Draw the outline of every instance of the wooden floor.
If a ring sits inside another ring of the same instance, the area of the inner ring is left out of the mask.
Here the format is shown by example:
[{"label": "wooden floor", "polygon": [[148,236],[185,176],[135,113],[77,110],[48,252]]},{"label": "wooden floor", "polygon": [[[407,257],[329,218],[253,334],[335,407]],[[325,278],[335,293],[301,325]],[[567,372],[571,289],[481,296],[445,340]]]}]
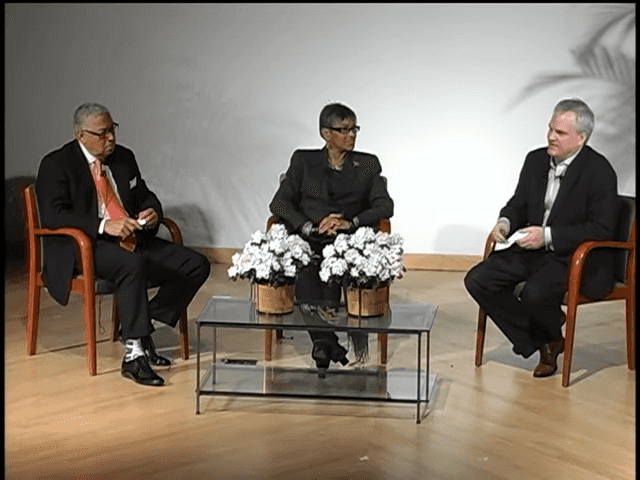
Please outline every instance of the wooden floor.
[{"label": "wooden floor", "polygon": [[[625,364],[622,301],[579,308],[571,387],[562,389],[560,375],[538,380],[531,375],[539,355],[526,360],[512,354],[510,344],[490,321],[488,327],[484,366],[475,368],[473,354],[477,307],[462,287],[463,272],[412,271],[391,286],[391,301],[425,301],[439,305],[431,340],[431,364],[438,377],[435,396],[420,425],[415,423],[415,405],[212,397],[202,397],[202,415],[195,416],[195,354],[187,362],[180,359],[176,331],[161,328],[154,335],[157,347],[174,361],[170,371],[157,369],[167,382],[163,388],[143,387],[121,377],[119,370],[125,347],[105,340],[98,345],[98,375],[91,378],[86,365],[81,303],[75,296],[68,307],[60,307],[44,292],[37,355],[29,357],[26,353],[23,273],[14,271],[5,281],[5,478],[9,479],[129,480],[156,479],[547,479],[635,479],[635,428],[636,376]],[[192,353],[195,349],[195,320],[211,294],[248,297],[248,283],[228,281],[224,265],[217,265],[189,308]],[[261,333],[218,330],[218,355],[262,360]],[[274,348],[274,361],[312,365],[308,334],[286,332],[286,338]],[[389,337],[389,366],[415,366],[415,337]],[[103,332],[99,337],[106,340],[111,325],[109,296],[100,305]],[[371,361],[376,357],[373,339]]]}]

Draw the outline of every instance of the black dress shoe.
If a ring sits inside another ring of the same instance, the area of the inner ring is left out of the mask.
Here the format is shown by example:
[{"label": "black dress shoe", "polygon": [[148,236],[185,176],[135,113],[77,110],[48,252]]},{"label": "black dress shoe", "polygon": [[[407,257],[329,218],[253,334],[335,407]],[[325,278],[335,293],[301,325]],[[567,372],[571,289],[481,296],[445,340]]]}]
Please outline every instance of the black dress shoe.
[{"label": "black dress shoe", "polygon": [[121,375],[127,378],[129,378],[140,384],[150,386],[162,386],[164,382],[163,378],[154,373],[147,360],[146,356],[140,356],[128,362],[123,361],[121,368]]},{"label": "black dress shoe", "polygon": [[150,335],[141,338],[142,346],[143,349],[150,365],[162,367],[169,366],[171,365],[171,361],[168,359],[157,354],[154,343]]},{"label": "black dress shoe", "polygon": [[546,377],[554,374],[557,370],[557,356],[564,351],[564,338],[560,336],[560,338],[545,345],[540,350],[540,362],[535,368],[533,374],[534,377]]}]

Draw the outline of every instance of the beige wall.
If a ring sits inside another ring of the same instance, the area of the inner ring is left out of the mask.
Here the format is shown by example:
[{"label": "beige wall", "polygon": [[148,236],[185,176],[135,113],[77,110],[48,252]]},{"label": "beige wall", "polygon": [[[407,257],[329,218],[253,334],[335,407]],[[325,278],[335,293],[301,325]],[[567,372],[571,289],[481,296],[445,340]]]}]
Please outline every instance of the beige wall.
[{"label": "beige wall", "polygon": [[[547,87],[528,97],[522,97],[523,88],[543,73],[581,72],[570,50],[585,43],[612,10],[602,4],[368,4],[265,5],[261,4],[92,4],[5,4],[5,177],[35,174],[41,157],[71,139],[71,114],[77,105],[90,100],[107,104],[119,124],[118,141],[134,149],[144,176],[163,201],[167,213],[181,224],[187,244],[205,248],[238,248],[265,223],[279,173],[285,170],[295,148],[321,146],[316,120],[323,104],[341,100],[355,110],[363,127],[356,147],[379,155],[396,207],[392,230],[404,236],[407,254],[480,256],[485,235],[514,189],[525,152],[543,145],[550,111],[558,99],[578,94],[593,106],[599,120],[591,144],[610,158],[620,175],[620,190],[635,194],[635,99],[631,102],[633,135],[622,135],[616,124],[631,114],[614,104],[622,95],[617,82],[575,82]],[[635,28],[619,46],[613,32],[602,38],[610,50],[632,57],[635,86]]]}]

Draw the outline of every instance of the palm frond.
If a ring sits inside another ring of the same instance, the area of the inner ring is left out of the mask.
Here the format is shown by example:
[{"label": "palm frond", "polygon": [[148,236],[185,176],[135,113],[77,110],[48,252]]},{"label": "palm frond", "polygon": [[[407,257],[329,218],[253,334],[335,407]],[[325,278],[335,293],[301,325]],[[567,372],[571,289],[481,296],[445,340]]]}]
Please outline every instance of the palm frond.
[{"label": "palm frond", "polygon": [[623,51],[612,51],[601,45],[596,45],[591,50],[572,51],[573,54],[579,67],[584,73],[586,78],[605,80],[621,84],[626,87],[635,89],[635,72],[636,64],[635,60],[630,58]]},{"label": "palm frond", "polygon": [[608,21],[603,24],[590,38],[581,48],[585,50],[590,50],[602,42],[605,37],[611,31],[620,28],[622,31],[617,34],[618,38],[623,39],[632,33],[636,25],[636,11],[635,4],[627,4],[629,5],[618,6],[622,11],[620,14],[616,15]]},{"label": "palm frond", "polygon": [[[507,103],[506,109],[509,110],[529,97],[547,88],[555,87],[568,82],[587,81],[603,81],[613,83],[622,90],[627,90],[635,100],[636,76],[636,60],[627,55],[623,50],[624,41],[635,33],[636,13],[635,4],[615,4],[608,6],[607,10],[597,17],[601,19],[605,18],[604,22],[589,39],[587,42],[570,51],[580,72],[570,73],[552,73],[540,75],[529,84],[525,86],[515,98]],[[611,36],[619,40],[612,46],[608,46],[603,43],[605,39],[609,40]]]}]

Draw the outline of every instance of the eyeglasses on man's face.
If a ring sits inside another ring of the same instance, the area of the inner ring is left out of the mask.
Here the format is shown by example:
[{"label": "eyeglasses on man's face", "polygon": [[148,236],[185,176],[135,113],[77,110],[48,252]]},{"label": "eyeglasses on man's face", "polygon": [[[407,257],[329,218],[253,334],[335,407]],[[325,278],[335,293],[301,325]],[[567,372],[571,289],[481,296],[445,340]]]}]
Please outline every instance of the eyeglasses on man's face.
[{"label": "eyeglasses on man's face", "polygon": [[111,126],[112,127],[104,129],[99,132],[95,132],[85,129],[81,130],[83,131],[93,135],[103,140],[106,139],[109,134],[113,134],[115,136],[116,131],[119,125],[119,124],[114,122]]},{"label": "eyeglasses on man's face", "polygon": [[357,135],[360,130],[361,126],[347,127],[331,127],[327,126],[329,127],[324,127],[329,129],[340,133],[344,135],[346,135],[350,132],[351,132]]}]

